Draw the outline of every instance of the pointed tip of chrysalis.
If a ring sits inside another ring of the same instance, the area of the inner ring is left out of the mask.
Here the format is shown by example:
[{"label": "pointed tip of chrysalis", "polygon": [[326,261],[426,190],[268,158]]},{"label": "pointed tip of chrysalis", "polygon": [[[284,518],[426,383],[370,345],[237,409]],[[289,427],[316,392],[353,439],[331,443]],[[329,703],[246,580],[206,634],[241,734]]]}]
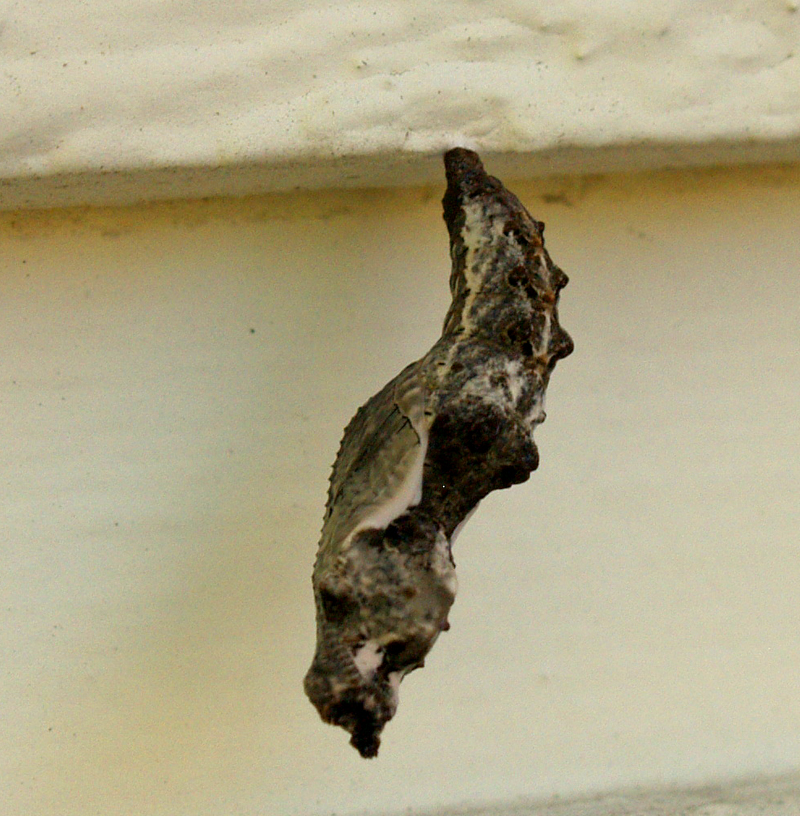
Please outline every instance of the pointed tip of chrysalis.
[{"label": "pointed tip of chrysalis", "polygon": [[444,164],[449,196],[461,198],[463,196],[469,197],[486,192],[500,185],[497,181],[488,175],[478,154],[470,149],[458,147],[447,151],[444,155]]},{"label": "pointed tip of chrysalis", "polygon": [[462,147],[455,147],[445,152],[444,157],[445,168],[448,180],[452,177],[456,178],[461,177],[470,172],[485,172],[480,157],[475,151]]},{"label": "pointed tip of chrysalis", "polygon": [[444,160],[447,188],[442,201],[443,207],[443,217],[452,235],[454,227],[466,199],[486,191],[489,179],[479,156],[476,152],[462,147],[457,147],[447,151],[444,155]]}]

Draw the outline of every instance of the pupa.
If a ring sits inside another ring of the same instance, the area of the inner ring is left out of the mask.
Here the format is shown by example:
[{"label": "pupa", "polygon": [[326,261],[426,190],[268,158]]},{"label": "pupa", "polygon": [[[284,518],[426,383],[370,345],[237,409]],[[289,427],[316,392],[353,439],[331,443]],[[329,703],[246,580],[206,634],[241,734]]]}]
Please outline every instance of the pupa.
[{"label": "pupa", "polygon": [[361,407],[346,428],[331,475],[323,527],[313,574],[318,644],[303,687],[324,721],[341,727],[351,734],[351,744],[365,757],[377,756],[382,729],[397,711],[399,682],[411,671],[421,666],[440,633],[448,628],[448,613],[457,592],[452,546],[463,524],[487,493],[526,481],[539,462],[533,432],[544,419],[545,390],[557,361],[573,352],[573,342],[558,320],[559,293],[569,280],[544,249],[543,226],[499,180],[487,174],[477,153],[457,147],[444,154],[447,185],[442,208],[450,239],[452,301],[439,339],[425,356],[409,365]]}]

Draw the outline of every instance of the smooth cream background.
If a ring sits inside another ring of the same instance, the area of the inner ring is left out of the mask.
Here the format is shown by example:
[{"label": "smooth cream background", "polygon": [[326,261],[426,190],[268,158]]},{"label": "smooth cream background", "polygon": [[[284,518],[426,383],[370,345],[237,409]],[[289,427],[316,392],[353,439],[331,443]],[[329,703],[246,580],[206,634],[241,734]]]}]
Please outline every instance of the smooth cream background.
[{"label": "smooth cream background", "polygon": [[563,294],[562,321],[576,341],[576,354],[559,364],[549,391],[547,422],[537,432],[543,462],[529,483],[487,498],[457,543],[460,597],[426,668],[404,681],[400,708],[375,762],[360,761],[341,731],[322,725],[300,689],[314,637],[310,579],[328,473],[343,427],[360,403],[436,338],[447,304],[448,256],[437,188],[373,191],[4,215],[0,221],[0,345],[2,536],[0,812],[11,815],[354,814],[605,790],[628,784],[680,783],[791,770],[800,754],[800,636],[797,625],[800,354],[800,247],[796,239],[800,184],[797,168],[766,168],[519,183],[511,186],[547,226],[548,248],[573,279]]}]

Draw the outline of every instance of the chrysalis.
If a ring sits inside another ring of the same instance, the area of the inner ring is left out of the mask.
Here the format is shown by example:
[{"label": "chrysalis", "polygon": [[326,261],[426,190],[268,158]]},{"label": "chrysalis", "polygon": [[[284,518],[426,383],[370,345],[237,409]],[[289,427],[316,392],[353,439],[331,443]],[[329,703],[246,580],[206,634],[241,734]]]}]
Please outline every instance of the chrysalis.
[{"label": "chrysalis", "polygon": [[558,323],[557,304],[568,277],[552,262],[544,246],[542,223],[534,220],[516,197],[485,172],[477,153],[457,147],[444,155],[448,187],[443,200],[444,218],[450,235],[452,303],[445,318],[442,336],[422,359],[411,364],[359,409],[347,427],[331,475],[325,518],[313,576],[317,621],[317,648],[304,688],[324,721],[341,726],[351,734],[351,743],[365,758],[377,755],[382,730],[397,709],[400,680],[422,664],[441,631],[448,629],[448,614],[457,590],[451,547],[462,524],[486,494],[527,480],[539,462],[532,432],[544,419],[544,394],[556,362],[573,351],[573,341]]}]

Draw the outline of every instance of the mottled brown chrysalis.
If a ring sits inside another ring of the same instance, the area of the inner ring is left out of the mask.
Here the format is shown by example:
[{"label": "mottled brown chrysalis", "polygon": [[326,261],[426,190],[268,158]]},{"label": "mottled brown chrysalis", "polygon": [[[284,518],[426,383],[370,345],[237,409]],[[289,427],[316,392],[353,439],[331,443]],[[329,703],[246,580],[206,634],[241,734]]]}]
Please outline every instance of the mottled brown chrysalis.
[{"label": "mottled brown chrysalis", "polygon": [[555,362],[573,352],[572,340],[559,324],[557,306],[568,277],[551,260],[544,246],[543,227],[499,180],[486,174],[477,153],[459,147],[445,153],[447,184],[443,205],[451,246],[451,305],[445,318],[442,336],[422,359],[410,365],[360,408],[346,429],[331,477],[324,523],[313,575],[317,620],[317,648],[304,688],[324,721],[341,726],[352,735],[351,743],[365,758],[377,755],[382,730],[397,710],[399,685],[405,674],[420,667],[441,631],[448,629],[448,612],[457,592],[452,546],[463,522],[489,492],[526,481],[539,462],[532,432],[544,419],[544,396]]}]

